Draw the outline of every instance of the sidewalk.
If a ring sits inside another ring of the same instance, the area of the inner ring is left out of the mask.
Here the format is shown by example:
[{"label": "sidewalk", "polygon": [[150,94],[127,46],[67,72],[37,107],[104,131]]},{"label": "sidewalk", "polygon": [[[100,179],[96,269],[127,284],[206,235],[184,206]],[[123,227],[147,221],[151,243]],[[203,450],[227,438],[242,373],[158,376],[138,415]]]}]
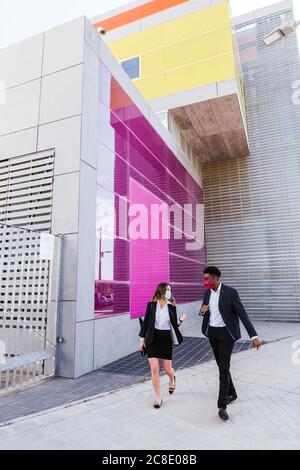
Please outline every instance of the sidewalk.
[{"label": "sidewalk", "polygon": [[222,422],[217,415],[216,402],[218,387],[218,375],[216,366],[213,360],[177,372],[177,389],[172,397],[167,394],[167,377],[162,377],[164,405],[158,411],[152,407],[153,399],[151,382],[148,381],[78,403],[18,419],[8,426],[0,427],[0,449],[195,449],[300,449],[300,365],[295,365],[292,361],[292,342],[300,339],[300,325],[267,324],[266,329],[272,342],[264,345],[259,351],[251,349],[233,355],[231,369],[239,397],[237,401],[228,407],[230,421]]}]

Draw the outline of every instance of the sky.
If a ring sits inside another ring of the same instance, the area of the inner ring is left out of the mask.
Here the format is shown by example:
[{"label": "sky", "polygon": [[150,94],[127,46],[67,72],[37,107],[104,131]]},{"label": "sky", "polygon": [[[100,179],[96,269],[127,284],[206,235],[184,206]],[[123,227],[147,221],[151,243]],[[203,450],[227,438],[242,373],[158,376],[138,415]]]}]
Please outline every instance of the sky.
[{"label": "sky", "polygon": [[[99,14],[112,9],[129,3],[129,0],[0,0],[0,48],[2,48],[38,33],[59,25],[82,15],[89,17],[93,17]],[[276,2],[279,0],[231,0],[232,15],[235,16]],[[295,5],[299,11],[300,9],[299,0],[294,0]],[[300,10],[298,18],[300,18]]]}]

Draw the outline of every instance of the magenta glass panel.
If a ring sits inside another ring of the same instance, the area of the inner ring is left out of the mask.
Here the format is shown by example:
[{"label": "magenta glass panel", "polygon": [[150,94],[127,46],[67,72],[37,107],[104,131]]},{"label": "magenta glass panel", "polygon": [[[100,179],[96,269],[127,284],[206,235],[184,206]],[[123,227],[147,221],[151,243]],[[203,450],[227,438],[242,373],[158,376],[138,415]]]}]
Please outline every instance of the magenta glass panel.
[{"label": "magenta glass panel", "polygon": [[[186,170],[156,131],[102,63],[100,63],[100,83],[98,104],[100,119],[98,136],[97,171],[97,211],[96,226],[97,236],[95,278],[95,314],[98,318],[131,312],[131,319],[144,314],[146,305],[151,298],[158,282],[168,282],[172,284],[177,303],[184,303],[201,300],[204,290],[202,283],[205,260],[205,248],[202,243],[197,249],[191,249],[191,240],[188,236],[184,217],[190,218],[192,231],[199,226],[203,232],[203,217],[196,213],[194,206],[203,203],[202,189]],[[152,205],[179,208],[182,214],[182,220],[178,221],[173,215],[164,220],[171,235],[166,238],[159,229],[158,237],[151,237],[150,226],[155,217],[151,212]],[[136,204],[142,205],[148,216],[147,238],[134,238],[129,231],[133,217],[127,211]]]},{"label": "magenta glass panel", "polygon": [[[169,266],[169,239],[164,239],[160,236],[157,240],[152,240],[150,236],[150,225],[148,219],[148,237],[145,239],[130,240],[130,309],[131,317],[134,318],[144,314],[145,306],[145,301],[151,299],[154,289],[159,282],[169,281],[170,277]],[[152,204],[160,204],[162,201],[138,183],[132,178],[130,178],[129,185],[129,198],[130,204],[143,204],[150,212]]]}]

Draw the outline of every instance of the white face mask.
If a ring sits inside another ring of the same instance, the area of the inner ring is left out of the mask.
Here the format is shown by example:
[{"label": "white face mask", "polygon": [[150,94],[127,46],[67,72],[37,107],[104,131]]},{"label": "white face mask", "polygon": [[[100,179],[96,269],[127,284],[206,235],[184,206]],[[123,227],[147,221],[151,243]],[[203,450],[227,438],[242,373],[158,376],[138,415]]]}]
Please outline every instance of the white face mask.
[{"label": "white face mask", "polygon": [[172,294],[170,290],[166,290],[165,294],[165,298],[168,300],[170,300],[172,296]]}]

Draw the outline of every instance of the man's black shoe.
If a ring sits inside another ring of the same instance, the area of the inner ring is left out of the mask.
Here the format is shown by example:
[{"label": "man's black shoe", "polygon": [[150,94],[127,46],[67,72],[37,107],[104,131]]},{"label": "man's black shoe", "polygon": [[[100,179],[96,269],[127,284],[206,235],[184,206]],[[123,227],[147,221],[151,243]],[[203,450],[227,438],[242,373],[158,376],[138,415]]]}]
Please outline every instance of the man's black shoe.
[{"label": "man's black shoe", "polygon": [[226,409],[220,408],[218,413],[220,418],[225,421],[229,419],[229,417],[227,413]]},{"label": "man's black shoe", "polygon": [[232,395],[229,395],[229,397],[227,401],[227,404],[229,404],[235,401],[238,397],[236,393]]}]

